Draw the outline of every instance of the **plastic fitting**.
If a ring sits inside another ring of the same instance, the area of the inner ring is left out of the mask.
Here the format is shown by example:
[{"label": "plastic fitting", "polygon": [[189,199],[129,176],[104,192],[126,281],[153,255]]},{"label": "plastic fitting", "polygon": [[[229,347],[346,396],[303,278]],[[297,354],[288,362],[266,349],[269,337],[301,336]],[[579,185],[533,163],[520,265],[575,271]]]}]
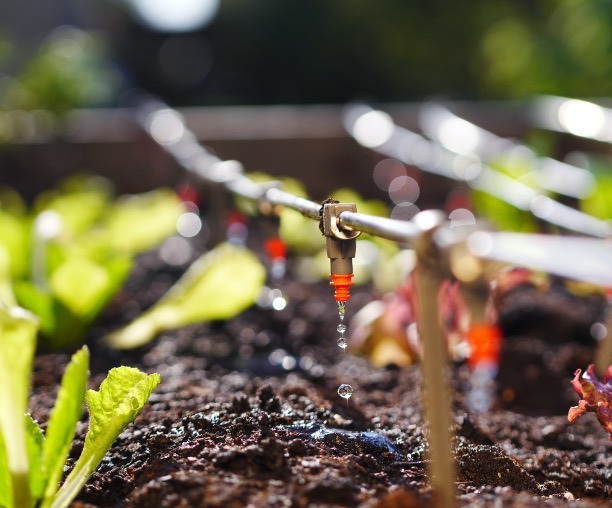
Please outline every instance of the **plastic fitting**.
[{"label": "plastic fitting", "polygon": [[470,346],[471,352],[468,362],[472,369],[478,365],[486,364],[496,368],[499,364],[500,352],[502,337],[501,333],[498,327],[494,325],[482,323],[474,323],[467,332],[467,339]]},{"label": "plastic fitting", "polygon": [[350,288],[354,283],[352,279],[354,275],[352,260],[356,254],[356,238],[362,233],[341,227],[339,223],[339,215],[344,211],[357,212],[356,205],[352,203],[324,203],[322,210],[321,230],[326,237],[327,253],[330,263],[330,274],[331,280],[330,285],[335,287],[335,301],[340,302],[346,302],[350,297]]}]

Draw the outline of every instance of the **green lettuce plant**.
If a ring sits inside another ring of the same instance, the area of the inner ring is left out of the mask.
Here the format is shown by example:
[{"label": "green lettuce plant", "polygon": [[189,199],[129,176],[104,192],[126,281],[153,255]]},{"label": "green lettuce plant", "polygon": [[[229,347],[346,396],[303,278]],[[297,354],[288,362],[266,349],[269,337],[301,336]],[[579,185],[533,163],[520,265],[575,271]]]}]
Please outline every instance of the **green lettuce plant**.
[{"label": "green lettuce plant", "polygon": [[[116,438],[137,416],[160,380],[158,374],[147,375],[134,368],[122,367],[112,369],[98,390],[86,390],[89,374],[89,354],[86,346],[75,353],[65,371],[54,407],[44,435],[36,422],[27,413],[31,370],[35,347],[38,322],[34,315],[19,307],[8,307],[0,302],[0,416],[0,506],[7,508],[64,508],[68,506],[98,466]],[[90,424],[83,449],[71,472],[58,490],[77,424],[81,417],[84,398],[88,407]]]},{"label": "green lettuce plant", "polygon": [[181,327],[195,322],[228,319],[252,305],[257,299],[265,280],[265,268],[253,253],[246,249],[226,243],[201,256],[159,301],[129,324],[106,337],[106,343],[113,347],[125,349],[138,347],[152,340],[155,336],[164,331]]},{"label": "green lettuce plant", "polygon": [[122,285],[131,269],[134,256],[160,243],[176,230],[176,221],[183,209],[175,193],[169,189],[159,189],[146,193],[114,199],[108,182],[100,177],[76,176],[65,181],[56,188],[41,193],[36,199],[30,213],[14,192],[0,192],[0,229],[3,233],[0,238],[0,299],[10,304],[14,298],[22,306],[35,313],[41,321],[40,332],[45,346],[54,349],[63,349],[79,345],[90,325]]}]

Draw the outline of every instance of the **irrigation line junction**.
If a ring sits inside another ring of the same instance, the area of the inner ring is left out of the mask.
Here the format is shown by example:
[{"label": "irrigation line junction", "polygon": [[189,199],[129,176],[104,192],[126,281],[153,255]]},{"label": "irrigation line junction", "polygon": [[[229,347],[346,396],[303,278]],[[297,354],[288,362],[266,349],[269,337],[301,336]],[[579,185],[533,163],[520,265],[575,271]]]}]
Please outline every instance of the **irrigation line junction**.
[{"label": "irrigation line junction", "polygon": [[[596,237],[491,232],[481,225],[449,228],[446,213],[435,210],[421,211],[408,222],[343,210],[334,217],[336,228],[347,233],[364,232],[414,248],[417,261],[417,291],[419,295],[419,327],[425,351],[422,367],[426,394],[424,405],[430,430],[429,445],[429,478],[441,506],[451,508],[455,502],[455,467],[450,446],[451,438],[451,400],[444,343],[439,324],[437,301],[438,288],[445,277],[454,276],[461,283],[465,299],[472,316],[482,316],[488,290],[488,276],[490,268],[496,268],[486,261],[515,264],[612,289],[612,227],[607,223],[581,213],[544,196],[514,185],[515,181],[502,181],[486,167],[480,178],[463,178],[465,182],[484,191],[493,191],[497,196],[556,225]],[[138,124],[184,169],[201,181],[212,185],[216,192],[219,186],[234,194],[258,202],[261,208],[288,207],[314,220],[320,221],[322,205],[282,190],[277,183],[258,184],[246,176],[241,162],[217,158],[200,144],[179,113],[161,102],[147,101],[137,111]],[[399,141],[417,135],[393,125],[389,143],[383,142],[369,147],[397,157]],[[612,357],[612,332],[600,344],[596,360],[597,369],[606,369]],[[507,198],[515,187],[529,200],[518,203],[514,197]],[[440,168],[430,165],[421,169],[444,174]],[[502,187],[504,183],[512,184],[509,190]],[[366,114],[372,110],[367,108],[360,111]],[[493,187],[488,184],[495,180]]]}]

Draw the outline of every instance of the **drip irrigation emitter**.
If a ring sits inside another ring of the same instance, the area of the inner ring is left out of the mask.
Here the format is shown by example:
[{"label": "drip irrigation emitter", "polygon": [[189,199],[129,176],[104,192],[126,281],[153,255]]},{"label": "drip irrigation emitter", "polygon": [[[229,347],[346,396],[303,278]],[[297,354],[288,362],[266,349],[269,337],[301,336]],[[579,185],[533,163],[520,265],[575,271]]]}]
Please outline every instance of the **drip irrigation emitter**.
[{"label": "drip irrigation emitter", "polygon": [[271,279],[276,280],[282,279],[285,275],[287,262],[287,244],[281,237],[279,232],[280,224],[280,206],[276,206],[266,201],[261,200],[259,204],[259,216],[263,231],[264,236],[263,243],[263,248],[266,254],[269,267],[269,274]]},{"label": "drip irrigation emitter", "polygon": [[[264,191],[257,205],[257,218],[261,228],[263,249],[266,255],[267,275],[267,284],[263,288],[257,303],[264,308],[271,308],[277,311],[283,310],[287,304],[287,299],[282,290],[277,287],[285,276],[287,265],[287,245],[280,235],[280,214],[282,207],[271,203],[266,199]],[[280,182],[270,182],[262,185],[267,189],[278,188]]]},{"label": "drip irrigation emitter", "polygon": [[[493,403],[494,391],[494,381],[498,371],[500,357],[501,333],[489,314],[490,292],[490,283],[487,277],[487,264],[469,252],[465,242],[461,242],[454,245],[449,251],[449,264],[452,274],[460,282],[460,293],[468,312],[470,321],[466,336],[470,351],[468,362],[470,369],[470,390],[466,397],[469,410],[476,414],[488,411]],[[475,228],[465,228],[469,231]]]},{"label": "drip irrigation emitter", "polygon": [[356,205],[352,203],[324,203],[321,212],[321,229],[326,239],[327,256],[330,260],[330,285],[335,288],[334,298],[338,304],[345,303],[350,297],[350,288],[354,283],[352,279],[354,275],[352,261],[356,254],[356,239],[362,232],[340,226],[339,217],[342,212],[357,212]]}]

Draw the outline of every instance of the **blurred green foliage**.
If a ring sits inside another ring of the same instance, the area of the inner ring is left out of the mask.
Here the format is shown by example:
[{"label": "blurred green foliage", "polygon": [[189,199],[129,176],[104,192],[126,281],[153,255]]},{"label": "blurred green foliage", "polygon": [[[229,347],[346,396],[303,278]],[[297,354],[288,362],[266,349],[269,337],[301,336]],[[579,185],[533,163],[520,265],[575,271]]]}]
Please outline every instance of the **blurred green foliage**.
[{"label": "blurred green foliage", "polygon": [[[98,35],[75,28],[63,26],[55,29],[40,46],[37,52],[24,62],[17,75],[6,79],[0,89],[0,109],[10,110],[17,109],[27,110],[44,109],[60,115],[73,108],[108,105],[115,99],[120,81],[119,74],[110,63],[104,39]],[[5,38],[0,44],[0,61],[3,54],[10,53],[10,44]]]},{"label": "blurred green foliage", "polygon": [[[420,99],[436,94],[475,98],[506,98],[542,94],[574,96],[607,96],[612,76],[612,2],[605,0],[475,0],[468,2],[433,0],[422,2],[402,0],[379,0],[374,3],[363,0],[311,0],[305,3],[287,0],[225,0],[213,24],[198,33],[166,35],[148,32],[134,22],[110,23],[108,31],[95,34],[64,26],[53,31],[36,54],[30,55],[10,84],[0,84],[0,104],[5,108],[45,108],[59,113],[73,107],[110,104],[117,96],[123,79],[159,95],[174,104],[342,103],[360,98],[384,101]],[[211,66],[206,77],[189,87],[176,85],[160,63],[160,55],[167,41],[183,41],[186,48],[210,48],[194,56],[179,54],[176,64]],[[7,34],[0,34],[0,64],[9,60],[14,45]],[[126,9],[112,15],[127,16]]]},{"label": "blurred green foliage", "polygon": [[284,0],[231,0],[223,3],[218,17],[207,31],[217,59],[197,102],[285,103],[344,102],[358,98],[386,101],[419,99],[434,94],[449,94],[454,96],[504,98],[546,93],[573,96],[606,96],[612,77],[612,65],[608,56],[612,53],[612,2],[605,0],[475,0],[468,2],[434,0],[423,2],[400,0],[350,0],[295,2]]},{"label": "blurred green foliage", "polygon": [[607,96],[610,92],[609,84],[612,77],[612,3],[607,0],[542,0],[534,2],[503,2],[513,4],[509,12],[488,27],[483,34],[481,51],[484,67],[484,72],[481,89],[484,93],[505,96],[522,96],[538,93],[544,93],[571,96]]},{"label": "blurred green foliage", "polygon": [[[8,305],[17,303],[35,313],[40,320],[40,333],[47,347],[58,349],[69,348],[83,341],[86,330],[123,283],[131,268],[134,255],[158,244],[176,230],[176,221],[182,210],[179,200],[173,192],[167,189],[160,189],[145,194],[115,198],[108,182],[98,177],[74,176],[56,188],[40,194],[29,211],[15,192],[8,190],[0,191],[0,297]],[[51,217],[52,232],[46,231],[40,221]]]},{"label": "blurred green foliage", "polygon": [[581,200],[580,205],[581,210],[589,214],[604,220],[612,220],[612,175],[610,168],[612,164],[612,160],[608,157],[599,157],[592,155],[589,160],[590,169],[595,177],[596,183],[594,191],[591,195]]}]

